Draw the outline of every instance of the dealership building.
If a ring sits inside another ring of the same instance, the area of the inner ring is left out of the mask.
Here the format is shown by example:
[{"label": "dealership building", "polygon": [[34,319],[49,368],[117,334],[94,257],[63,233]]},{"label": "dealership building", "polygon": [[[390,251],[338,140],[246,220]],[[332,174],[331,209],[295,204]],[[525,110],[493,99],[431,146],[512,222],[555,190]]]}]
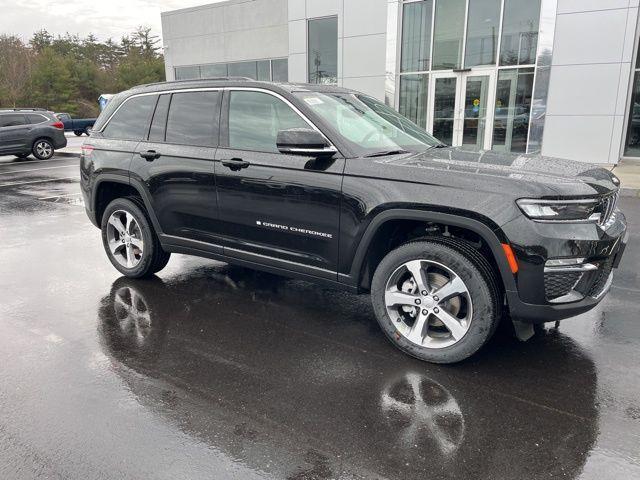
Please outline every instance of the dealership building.
[{"label": "dealership building", "polygon": [[448,144],[465,148],[536,153],[595,163],[615,164],[626,157],[640,157],[640,59],[638,55],[638,0],[232,0],[161,13],[167,80],[239,76],[263,80],[334,84],[358,90],[384,101]]}]

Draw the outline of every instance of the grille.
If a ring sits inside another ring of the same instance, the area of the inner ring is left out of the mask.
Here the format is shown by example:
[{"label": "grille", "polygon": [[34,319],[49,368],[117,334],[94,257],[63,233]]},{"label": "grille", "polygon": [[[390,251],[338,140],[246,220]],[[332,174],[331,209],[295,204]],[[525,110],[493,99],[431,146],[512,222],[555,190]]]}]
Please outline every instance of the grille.
[{"label": "grille", "polygon": [[611,257],[601,264],[598,270],[591,286],[587,294],[592,297],[597,297],[601,293],[604,288],[613,268],[613,263],[614,259],[615,258]]},{"label": "grille", "polygon": [[548,300],[552,300],[568,294],[581,278],[582,274],[581,272],[559,272],[557,273],[545,273],[545,293]]},{"label": "grille", "polygon": [[615,220],[615,217],[613,217],[617,204],[618,198],[618,192],[616,192],[605,196],[602,198],[598,207],[598,210],[600,213],[599,225],[606,227],[609,226],[610,220]]}]

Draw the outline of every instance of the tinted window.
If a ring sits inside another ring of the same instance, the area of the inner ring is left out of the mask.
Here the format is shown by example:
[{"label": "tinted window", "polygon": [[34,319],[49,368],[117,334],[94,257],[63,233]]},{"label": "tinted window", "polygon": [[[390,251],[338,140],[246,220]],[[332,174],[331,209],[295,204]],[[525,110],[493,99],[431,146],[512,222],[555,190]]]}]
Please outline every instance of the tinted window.
[{"label": "tinted window", "polygon": [[294,128],[311,128],[300,116],[281,100],[269,94],[257,92],[243,91],[235,91],[231,93],[229,112],[229,147],[234,148],[270,152],[278,152],[276,145],[276,138],[279,130]]},{"label": "tinted window", "polygon": [[214,146],[217,142],[218,113],[217,104],[219,92],[208,91],[206,92],[193,92],[173,94],[169,111],[167,123],[166,141],[172,143],[202,146]]},{"label": "tinted window", "polygon": [[505,3],[503,17],[503,24],[501,44],[500,65],[518,65],[531,64],[535,63],[535,59],[538,37],[540,9],[540,0],[512,0]]},{"label": "tinted window", "polygon": [[181,80],[196,79],[200,78],[200,67],[196,65],[196,66],[175,67],[175,80]]},{"label": "tinted window", "polygon": [[227,64],[213,64],[211,65],[204,65],[200,66],[200,72],[201,78],[206,78],[225,77],[228,75]]},{"label": "tinted window", "polygon": [[402,35],[401,62],[401,71],[422,71],[429,70],[430,64],[431,31],[432,19],[432,0],[424,0],[426,1],[405,4],[403,8]]},{"label": "tinted window", "polygon": [[121,105],[105,127],[103,133],[105,137],[132,140],[140,140],[145,137],[149,127],[149,121],[157,99],[157,95],[147,95],[131,98]]},{"label": "tinted window", "polygon": [[24,125],[25,123],[25,116],[22,114],[4,114],[0,116],[0,127],[4,127]]},{"label": "tinted window", "polygon": [[276,60],[272,60],[271,64],[272,66],[272,80],[276,82],[288,82],[288,59],[278,59]]},{"label": "tinted window", "polygon": [[333,84],[337,83],[337,43],[338,39],[337,24],[337,17],[329,17],[327,18],[308,20],[308,75],[309,83],[328,84]]},{"label": "tinted window", "polygon": [[257,79],[257,62],[239,62],[237,63],[232,63],[228,64],[228,75],[231,76],[247,77],[253,79]]},{"label": "tinted window", "polygon": [[49,121],[49,119],[42,115],[38,114],[27,114],[27,119],[29,124],[38,124],[44,122]]},{"label": "tinted window", "polygon": [[160,95],[152,121],[149,136],[149,141],[162,142],[165,140],[165,129],[169,105],[170,95],[168,94]]},{"label": "tinted window", "polygon": [[442,69],[451,69],[460,68],[462,52],[465,18],[466,0],[448,0],[443,2],[441,1],[436,2],[435,11],[435,18],[433,54],[433,70]]}]

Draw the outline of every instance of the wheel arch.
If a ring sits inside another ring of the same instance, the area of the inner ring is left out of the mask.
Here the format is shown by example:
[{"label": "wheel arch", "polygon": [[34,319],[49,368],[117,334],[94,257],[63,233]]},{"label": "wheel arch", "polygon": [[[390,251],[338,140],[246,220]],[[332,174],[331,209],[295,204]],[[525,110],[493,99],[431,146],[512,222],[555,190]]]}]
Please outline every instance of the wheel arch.
[{"label": "wheel arch", "polygon": [[[96,181],[93,190],[91,204],[96,220],[99,226],[101,220],[101,216],[108,203],[114,199],[134,195],[140,198],[151,221],[155,230],[158,234],[162,233],[159,223],[152,208],[150,199],[143,184],[136,180],[120,175],[102,174]],[[115,195],[105,195],[104,189],[108,188],[109,184],[117,186],[115,190]]]},{"label": "wheel arch", "polygon": [[348,275],[341,275],[341,281],[361,287],[366,274],[365,270],[370,252],[375,243],[380,232],[384,232],[386,227],[394,223],[403,222],[415,222],[441,225],[458,228],[474,233],[485,243],[493,256],[492,260],[496,266],[504,291],[516,291],[515,279],[504,253],[502,245],[507,240],[496,225],[489,226],[492,222],[487,219],[472,218],[470,211],[468,216],[462,212],[448,213],[421,210],[403,209],[394,209],[379,213],[370,222],[360,240]]}]

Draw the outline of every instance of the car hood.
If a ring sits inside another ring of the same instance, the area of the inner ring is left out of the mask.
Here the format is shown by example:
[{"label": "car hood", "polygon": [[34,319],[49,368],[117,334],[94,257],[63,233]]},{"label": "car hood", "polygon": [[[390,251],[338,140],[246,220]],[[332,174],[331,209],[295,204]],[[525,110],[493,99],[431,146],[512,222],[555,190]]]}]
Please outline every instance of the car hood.
[{"label": "car hood", "polygon": [[[489,151],[473,151],[452,147],[446,148],[436,148],[420,153],[380,158],[379,161],[389,167],[408,167],[403,177],[409,177],[413,180],[444,184],[464,181],[464,187],[475,185],[477,190],[489,190],[496,191],[496,188],[516,189],[520,192],[542,196],[594,195],[607,193],[619,188],[619,179],[607,170],[592,164],[538,155],[518,154]],[[456,172],[463,175],[451,176]]]}]

